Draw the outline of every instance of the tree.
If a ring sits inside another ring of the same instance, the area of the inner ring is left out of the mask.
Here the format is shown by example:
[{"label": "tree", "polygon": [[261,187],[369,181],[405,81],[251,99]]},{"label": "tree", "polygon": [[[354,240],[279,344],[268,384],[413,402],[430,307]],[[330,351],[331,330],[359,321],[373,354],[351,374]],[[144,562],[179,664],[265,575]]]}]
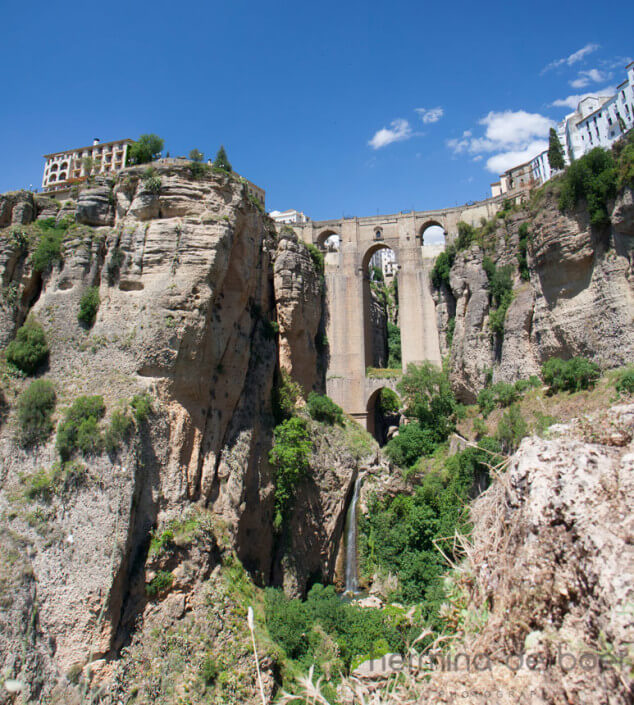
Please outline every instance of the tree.
[{"label": "tree", "polygon": [[204,154],[197,149],[192,149],[189,154],[189,159],[194,162],[202,162],[204,158]]},{"label": "tree", "polygon": [[154,134],[144,134],[139,137],[139,139],[130,146],[128,154],[128,162],[133,165],[149,163],[160,157],[164,144],[163,139]]},{"label": "tree", "polygon": [[548,159],[551,170],[556,171],[561,170],[565,167],[564,156],[564,152],[560,141],[554,128],[550,128],[549,137]]},{"label": "tree", "polygon": [[232,167],[228,159],[224,146],[221,145],[219,149],[215,158],[213,166],[228,172],[232,172]]}]

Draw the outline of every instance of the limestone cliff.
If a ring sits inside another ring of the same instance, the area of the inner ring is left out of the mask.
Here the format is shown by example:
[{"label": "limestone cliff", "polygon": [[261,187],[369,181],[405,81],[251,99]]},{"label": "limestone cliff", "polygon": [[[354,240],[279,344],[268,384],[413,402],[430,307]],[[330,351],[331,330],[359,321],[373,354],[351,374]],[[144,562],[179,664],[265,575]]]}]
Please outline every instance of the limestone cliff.
[{"label": "limestone cliff", "polygon": [[[0,345],[5,346],[28,316],[43,327],[51,353],[40,376],[53,382],[57,395],[56,423],[79,395],[103,395],[107,421],[136,394],[147,393],[152,400],[152,414],[118,450],[80,457],[72,465],[60,466],[52,435],[47,443],[26,450],[17,445],[16,399],[30,382],[3,365],[2,394],[9,412],[0,430],[0,520],[4,537],[0,594],[3,604],[0,644],[4,678],[17,678],[22,688],[19,701],[80,702],[82,688],[91,687],[102,702],[113,702],[135,682],[142,702],[152,702],[159,691],[173,703],[188,685],[185,675],[176,687],[163,672],[177,667],[160,659],[165,647],[153,640],[157,629],[170,636],[183,629],[203,630],[210,650],[232,642],[249,643],[220,617],[232,598],[225,571],[217,572],[236,555],[256,582],[287,584],[300,594],[313,571],[333,575],[332,544],[337,545],[346,499],[358,459],[345,455],[327,462],[338,468],[322,488],[319,473],[329,473],[319,452],[312,455],[319,502],[301,510],[305,527],[329,526],[299,543],[281,548],[272,529],[274,474],[268,460],[274,423],[271,400],[278,368],[286,369],[307,391],[321,386],[316,339],[324,315],[320,279],[304,246],[292,235],[277,238],[272,222],[250,201],[245,186],[236,177],[208,170],[198,176],[181,163],[158,163],[150,174],[144,167],[127,168],[115,179],[97,178],[77,199],[62,204],[24,192],[0,197],[0,274],[3,294],[0,309]],[[60,253],[42,267],[33,267],[34,253],[44,230],[34,219],[64,231]],[[256,696],[255,672],[242,650],[227,667],[244,669],[236,684],[242,702]],[[77,321],[81,297],[91,286],[99,290],[100,305],[92,328]],[[159,681],[139,667],[139,659],[150,659]],[[169,574],[169,591],[150,592]],[[179,667],[204,656],[183,654]],[[225,607],[209,609],[214,599],[225,600]]]},{"label": "limestone cliff", "polygon": [[[561,214],[553,194],[546,193],[538,205],[530,206],[497,220],[495,229],[487,237],[486,249],[477,244],[457,253],[450,275],[450,291],[443,286],[436,294],[438,322],[441,331],[446,330],[451,314],[455,308],[455,327],[451,352],[451,375],[455,390],[462,400],[472,402],[484,384],[488,371],[493,371],[493,381],[512,381],[538,373],[542,364],[552,356],[567,358],[577,355],[592,358],[605,369],[631,362],[634,355],[632,247],[634,231],[634,211],[631,191],[626,189],[611,207],[611,227],[592,227],[583,204],[572,214]],[[499,266],[512,265],[514,282],[513,299],[505,316],[503,340],[493,334],[490,325],[491,306],[488,279],[482,265],[486,254]],[[521,279],[518,271],[519,229],[524,222],[528,227],[528,280]]]}]

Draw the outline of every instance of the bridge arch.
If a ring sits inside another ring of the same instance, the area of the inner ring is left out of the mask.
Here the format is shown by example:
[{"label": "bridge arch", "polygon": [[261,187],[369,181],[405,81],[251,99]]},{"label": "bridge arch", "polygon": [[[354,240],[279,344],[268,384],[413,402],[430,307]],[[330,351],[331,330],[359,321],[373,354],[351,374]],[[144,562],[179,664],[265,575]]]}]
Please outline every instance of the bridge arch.
[{"label": "bridge arch", "polygon": [[339,240],[335,248],[338,251],[341,240],[341,235],[336,230],[330,229],[325,229],[318,234],[316,238],[315,243],[320,249],[324,250],[329,249],[329,244],[328,246],[327,241],[332,241],[335,237]]},{"label": "bridge arch", "polygon": [[367,399],[366,405],[367,419],[366,423],[367,429],[382,447],[389,440],[390,430],[394,426],[398,427],[400,422],[400,414],[401,400],[396,391],[396,380],[376,380],[377,384]]},{"label": "bridge arch", "polygon": [[446,241],[447,233],[445,226],[440,220],[434,219],[430,219],[423,223],[418,230],[418,236],[421,246],[430,245],[444,245]]}]

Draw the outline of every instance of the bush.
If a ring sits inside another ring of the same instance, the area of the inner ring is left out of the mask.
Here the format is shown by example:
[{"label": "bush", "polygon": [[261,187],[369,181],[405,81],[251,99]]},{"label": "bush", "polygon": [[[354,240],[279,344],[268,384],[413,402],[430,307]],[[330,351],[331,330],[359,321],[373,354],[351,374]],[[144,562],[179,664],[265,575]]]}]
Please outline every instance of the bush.
[{"label": "bush", "polygon": [[339,661],[339,668],[345,671],[350,670],[356,657],[363,656],[371,652],[377,657],[389,652],[405,652],[408,633],[407,621],[399,618],[398,614],[374,608],[362,608],[342,601],[333,586],[314,584],[304,602],[286,597],[280,589],[267,588],[265,592],[265,614],[267,627],[272,639],[282,647],[287,657],[299,663],[303,670],[315,664],[317,672],[321,672],[321,663]]},{"label": "bush", "polygon": [[[62,260],[62,244],[66,233],[65,229],[54,228],[50,229],[46,228],[40,237],[32,257],[32,264],[35,271],[41,272],[49,270],[54,263]],[[41,221],[37,225],[42,228]]]},{"label": "bush", "polygon": [[600,375],[600,367],[595,363],[582,357],[576,357],[569,360],[563,360],[559,358],[551,358],[542,367],[542,374],[544,381],[550,388],[551,393],[562,391],[575,392],[593,387]]},{"label": "bush", "polygon": [[125,259],[125,255],[119,247],[115,247],[109,260],[106,268],[108,285],[112,287],[115,283],[121,267]]},{"label": "bush", "polygon": [[293,417],[278,425],[274,430],[274,445],[269,454],[269,462],[276,468],[275,511],[274,526],[278,531],[283,523],[291,503],[296,486],[306,474],[309,468],[309,459],[312,446],[307,422],[303,419]]},{"label": "bush", "polygon": [[170,589],[174,581],[174,576],[170,571],[159,570],[156,575],[145,587],[146,595],[151,599],[156,598]]},{"label": "bush", "polygon": [[402,362],[401,343],[401,332],[399,326],[387,321],[388,363],[388,368],[392,368],[401,367]]},{"label": "bush", "polygon": [[132,429],[133,425],[132,419],[124,412],[116,409],[112,414],[109,424],[104,435],[104,446],[107,452],[111,453],[116,451],[120,447],[121,443],[127,439]]},{"label": "bush", "polygon": [[151,162],[160,157],[164,146],[164,140],[154,134],[144,134],[139,137],[139,139],[130,146],[128,152],[128,163],[137,165]]},{"label": "bush", "polygon": [[144,423],[152,412],[152,401],[150,396],[146,393],[134,395],[132,398],[130,404],[132,408],[137,425]]},{"label": "bush", "polygon": [[210,171],[210,167],[206,164],[199,161],[193,161],[189,165],[188,169],[192,178],[197,179],[201,178]]},{"label": "bush", "polygon": [[529,234],[528,223],[522,223],[519,228],[518,233],[519,242],[518,245],[518,253],[517,257],[520,275],[523,280],[528,281],[530,278],[530,273],[528,267],[527,255]]},{"label": "bush", "polygon": [[8,362],[26,374],[32,375],[45,363],[50,353],[43,328],[33,318],[29,318],[21,328],[17,331],[16,338],[10,342],[6,349],[6,358]]},{"label": "bush", "polygon": [[446,343],[449,348],[451,348],[453,340],[455,329],[456,318],[454,314],[449,320],[447,325],[446,336]]},{"label": "bush", "polygon": [[293,380],[285,370],[281,370],[277,383],[273,386],[272,395],[272,406],[274,418],[278,424],[294,415],[297,403],[302,396],[303,392],[301,385]]},{"label": "bush", "polygon": [[450,272],[456,257],[456,249],[452,246],[447,246],[445,250],[438,255],[431,273],[431,280],[434,287],[438,289],[443,284],[450,290]]},{"label": "bush", "polygon": [[144,173],[142,178],[144,189],[150,193],[157,195],[160,194],[162,186],[162,180],[154,168],[150,167]]},{"label": "bush", "polygon": [[607,225],[610,221],[607,209],[608,200],[615,198],[617,191],[617,165],[611,153],[601,148],[597,147],[569,165],[562,177],[559,201],[559,208],[563,211],[572,211],[581,200],[586,200],[591,223],[595,225]]},{"label": "bush", "polygon": [[344,419],[343,410],[326,395],[319,395],[312,391],[308,397],[307,403],[310,416],[316,420],[331,425],[335,424],[344,425]]},{"label": "bush", "polygon": [[207,656],[201,665],[199,673],[200,677],[204,684],[208,686],[213,685],[218,677],[220,670],[215,661],[211,656]]},{"label": "bush", "polygon": [[53,429],[52,415],[56,405],[56,394],[53,384],[47,380],[34,380],[20,396],[17,403],[17,417],[19,426],[18,435],[18,440],[21,445],[26,447],[44,442],[49,436]]},{"label": "bush", "polygon": [[458,223],[458,236],[456,242],[456,248],[458,251],[468,249],[476,238],[477,230],[472,226],[462,221]]},{"label": "bush", "polygon": [[499,268],[489,257],[485,257],[483,261],[483,268],[486,272],[489,283],[489,295],[491,305],[495,307],[489,314],[489,326],[494,334],[502,340],[504,333],[504,323],[507,311],[513,298],[512,265],[507,265]]},{"label": "bush", "polygon": [[455,559],[452,541],[447,541],[447,537],[453,537],[457,531],[467,535],[470,529],[467,505],[469,500],[485,489],[488,483],[488,464],[494,465],[499,458],[490,454],[499,452],[499,446],[491,438],[483,438],[477,448],[468,448],[446,460],[442,469],[429,472],[423,476],[421,484],[412,495],[401,494],[379,500],[376,496],[370,498],[367,514],[359,519],[359,540],[362,575],[372,575],[378,568],[384,573],[390,572],[398,577],[398,588],[396,594],[390,595],[389,599],[412,603],[421,603],[423,615],[432,620],[443,600],[442,577],[448,567],[435,542],[439,542],[449,559]]},{"label": "bush", "polygon": [[505,452],[510,453],[515,451],[524,437],[528,434],[528,425],[522,416],[519,406],[515,403],[505,412],[499,422],[496,433],[496,438]]},{"label": "bush", "polygon": [[81,452],[85,454],[100,452],[103,447],[103,439],[97,423],[105,415],[105,405],[101,396],[83,396],[77,398],[66,412],[64,420],[58,427],[56,444],[62,460],[67,460],[76,452]]},{"label": "bush", "polygon": [[494,392],[489,386],[480,391],[477,397],[477,403],[480,411],[485,419],[493,411],[496,406],[496,397]]},{"label": "bush", "polygon": [[310,243],[307,243],[306,246],[314,266],[318,274],[323,275],[325,270],[325,264],[324,255],[320,249],[316,246]]},{"label": "bush", "polygon": [[189,159],[195,163],[199,163],[203,161],[204,157],[204,154],[197,149],[195,148],[190,151],[189,155]]},{"label": "bush", "polygon": [[78,321],[88,327],[90,327],[94,324],[96,316],[100,303],[99,288],[94,286],[87,289],[83,294],[80,300],[80,306],[78,314]]},{"label": "bush", "polygon": [[616,384],[616,390],[620,393],[634,394],[634,369],[628,369],[621,373],[618,378]]},{"label": "bush", "polygon": [[386,444],[385,451],[392,462],[402,468],[408,468],[414,465],[421,456],[429,456],[434,452],[439,443],[438,434],[430,428],[422,428],[418,422],[412,422],[399,428],[399,433]]},{"label": "bush", "polygon": [[519,396],[519,393],[514,385],[503,382],[497,382],[491,389],[495,395],[496,403],[503,407],[507,407],[517,400]]},{"label": "bush", "polygon": [[377,407],[380,413],[384,416],[398,413],[400,406],[400,401],[398,396],[390,389],[386,387],[380,390],[377,401]]}]

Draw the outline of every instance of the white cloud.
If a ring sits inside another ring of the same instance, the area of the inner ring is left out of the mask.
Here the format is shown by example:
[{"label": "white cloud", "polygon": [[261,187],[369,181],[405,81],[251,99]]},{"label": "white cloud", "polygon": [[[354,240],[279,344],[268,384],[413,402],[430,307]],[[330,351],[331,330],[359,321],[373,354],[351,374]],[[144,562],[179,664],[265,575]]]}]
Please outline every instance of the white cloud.
[{"label": "white cloud", "polygon": [[421,108],[417,108],[416,111],[420,116],[422,121],[426,124],[438,122],[443,115],[444,115],[444,111],[442,107],[437,107],[429,109]]},{"label": "white cloud", "polygon": [[383,128],[376,132],[372,138],[368,143],[375,150],[388,145],[394,142],[406,140],[413,136],[412,128],[407,120],[400,118],[391,122],[389,128]]},{"label": "white cloud", "polygon": [[487,170],[497,175],[512,167],[519,165],[531,159],[548,148],[548,140],[538,140],[531,142],[522,149],[512,150],[494,155],[487,160],[486,165]]},{"label": "white cloud", "polygon": [[573,88],[583,88],[587,86],[591,83],[599,83],[609,79],[612,76],[597,69],[591,69],[589,70],[580,72],[577,78],[569,82]]},{"label": "white cloud", "polygon": [[474,162],[482,161],[484,154],[493,154],[486,160],[486,169],[498,174],[511,167],[527,161],[548,147],[547,136],[554,122],[541,114],[522,111],[508,111],[498,112],[492,111],[478,122],[485,127],[484,135],[474,136],[470,130],[464,132],[461,137],[447,141],[447,146],[456,154],[469,154]]},{"label": "white cloud", "polygon": [[579,102],[585,98],[591,96],[608,96],[613,95],[617,90],[613,87],[609,86],[596,91],[579,94],[570,95],[565,98],[555,100],[550,105],[550,107],[567,107],[574,111],[577,107]]},{"label": "white cloud", "polygon": [[595,51],[599,48],[599,45],[594,43],[590,43],[566,57],[555,60],[551,62],[542,70],[541,74],[542,74],[554,68],[557,68],[564,65],[571,66],[585,58],[589,54]]}]

